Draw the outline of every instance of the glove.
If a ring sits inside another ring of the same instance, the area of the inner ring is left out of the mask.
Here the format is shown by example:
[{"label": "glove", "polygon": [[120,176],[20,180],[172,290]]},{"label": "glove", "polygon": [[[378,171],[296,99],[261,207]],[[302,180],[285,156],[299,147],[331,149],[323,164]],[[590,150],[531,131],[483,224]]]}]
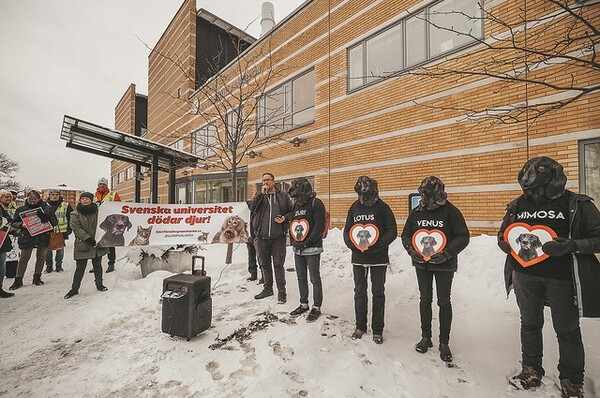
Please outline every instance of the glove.
[{"label": "glove", "polygon": [[435,254],[429,259],[429,263],[434,264],[441,264],[449,260],[452,256],[446,251],[442,251],[440,252]]},{"label": "glove", "polygon": [[542,245],[542,251],[552,257],[557,257],[562,256],[566,254],[575,252],[577,249],[576,243],[573,240],[560,237],[558,237],[551,241],[547,242]]},{"label": "glove", "polygon": [[294,248],[299,250],[305,248],[306,246],[307,245],[303,242],[299,242],[292,240],[292,245]]},{"label": "glove", "polygon": [[426,262],[425,261],[421,253],[420,253],[410,246],[407,249],[407,251],[411,258],[413,262],[422,264]]},{"label": "glove", "polygon": [[502,239],[498,239],[497,244],[500,249],[506,254],[510,254],[511,250],[511,248],[509,244],[505,241]]},{"label": "glove", "polygon": [[96,242],[95,239],[94,239],[90,237],[85,240],[85,242],[91,245],[92,246],[96,246]]},{"label": "glove", "polygon": [[46,222],[50,221],[51,217],[45,213],[43,211],[41,214],[40,212],[38,216],[41,222]]}]

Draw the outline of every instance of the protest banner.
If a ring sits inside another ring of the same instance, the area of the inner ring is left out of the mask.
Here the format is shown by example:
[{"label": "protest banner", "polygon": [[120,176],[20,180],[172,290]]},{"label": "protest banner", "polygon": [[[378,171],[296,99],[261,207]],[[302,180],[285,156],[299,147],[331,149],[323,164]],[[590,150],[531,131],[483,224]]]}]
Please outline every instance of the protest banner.
[{"label": "protest banner", "polygon": [[39,208],[35,208],[30,210],[19,213],[21,218],[24,226],[28,231],[31,236],[35,236],[45,232],[52,231],[54,228],[50,222],[42,222],[39,216],[42,210]]},{"label": "protest banner", "polygon": [[105,202],[99,207],[98,222],[95,237],[98,247],[131,246],[222,243],[247,243],[248,235],[249,210],[245,202],[241,202],[214,204],[152,204],[125,202]]}]

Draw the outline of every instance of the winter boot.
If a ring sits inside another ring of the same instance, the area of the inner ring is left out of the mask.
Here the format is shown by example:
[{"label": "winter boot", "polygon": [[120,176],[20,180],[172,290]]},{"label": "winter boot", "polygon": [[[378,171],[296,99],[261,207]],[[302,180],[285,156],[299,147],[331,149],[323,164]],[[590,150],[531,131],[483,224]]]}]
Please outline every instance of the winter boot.
[{"label": "winter boot", "polygon": [[41,274],[34,274],[33,277],[33,284],[37,286],[43,285],[44,283],[41,279]]},{"label": "winter boot", "polygon": [[509,380],[510,384],[517,389],[522,390],[527,390],[531,388],[539,387],[541,384],[541,380],[544,375],[543,372],[536,371],[532,366],[522,365],[522,370],[518,375],[512,376]]},{"label": "winter boot", "polygon": [[290,313],[291,316],[298,316],[310,310],[308,304],[301,304],[300,306],[295,309],[291,312]]},{"label": "winter boot", "polygon": [[366,332],[362,330],[357,328],[350,337],[354,340],[361,339],[362,337]]},{"label": "winter boot", "polygon": [[53,272],[53,267],[51,265],[47,265],[49,266],[46,266],[44,273],[49,273]]},{"label": "winter boot", "polygon": [[15,296],[15,295],[16,294],[7,292],[2,289],[0,289],[0,298],[9,298]]},{"label": "winter boot", "polygon": [[420,353],[425,353],[427,352],[429,348],[433,347],[433,344],[430,338],[424,337],[423,337],[419,343],[415,346],[415,350]]},{"label": "winter boot", "polygon": [[267,291],[268,290],[264,290],[258,294],[253,297],[258,300],[258,299],[262,299],[271,296],[273,296],[273,292]]},{"label": "winter boot", "polygon": [[381,345],[383,342],[383,336],[378,334],[374,334],[373,336],[373,340],[376,344]]},{"label": "winter boot", "polygon": [[560,383],[561,387],[562,397],[565,398],[583,398],[583,388],[582,384],[573,383],[568,379],[562,379]]},{"label": "winter boot", "polygon": [[317,320],[321,314],[321,312],[319,308],[317,307],[313,307],[310,311],[306,319],[307,322],[313,322]]},{"label": "winter boot", "polygon": [[58,263],[56,265],[56,269],[55,269],[58,274],[58,272],[62,272],[64,271],[62,267],[62,264]]},{"label": "winter boot", "polygon": [[287,294],[283,292],[279,292],[278,295],[278,304],[285,304],[287,300]]},{"label": "winter boot", "polygon": [[250,272],[250,276],[245,280],[247,281],[256,281],[258,279],[257,274],[257,273],[255,270],[254,272]]},{"label": "winter boot", "polygon": [[454,359],[453,358],[451,351],[448,344],[440,344],[439,347],[440,354],[440,358],[445,362],[450,362]]},{"label": "winter boot", "polygon": [[23,286],[22,279],[23,281],[23,277],[15,277],[14,283],[8,288],[11,290],[15,290]]},{"label": "winter boot", "polygon": [[109,273],[115,271],[115,269],[114,264],[109,264],[107,268],[106,273]]},{"label": "winter boot", "polygon": [[96,287],[98,291],[103,292],[108,290],[108,288],[101,284],[102,285],[97,285]]},{"label": "winter boot", "polygon": [[75,290],[71,289],[64,297],[64,299],[69,299],[76,295],[78,295],[78,290]]}]

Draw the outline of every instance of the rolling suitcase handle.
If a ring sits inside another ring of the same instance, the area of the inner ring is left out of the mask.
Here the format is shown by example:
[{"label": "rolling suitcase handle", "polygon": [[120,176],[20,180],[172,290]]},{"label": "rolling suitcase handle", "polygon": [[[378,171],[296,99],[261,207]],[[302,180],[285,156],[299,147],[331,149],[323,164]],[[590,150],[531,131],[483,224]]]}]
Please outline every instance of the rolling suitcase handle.
[{"label": "rolling suitcase handle", "polygon": [[[193,256],[192,257],[192,275],[197,275],[204,276],[206,275],[205,266],[205,256],[195,255]],[[195,266],[197,258],[202,260],[202,266],[201,270],[195,270]]]}]

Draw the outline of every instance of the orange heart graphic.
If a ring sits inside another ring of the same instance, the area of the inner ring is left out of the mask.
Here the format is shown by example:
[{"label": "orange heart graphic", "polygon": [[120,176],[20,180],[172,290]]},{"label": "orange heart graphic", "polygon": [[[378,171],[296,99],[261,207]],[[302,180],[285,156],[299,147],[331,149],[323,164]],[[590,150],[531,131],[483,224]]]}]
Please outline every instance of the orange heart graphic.
[{"label": "orange heart graphic", "polygon": [[541,250],[542,245],[547,242],[552,240],[557,237],[555,231],[548,227],[543,225],[535,225],[531,226],[521,222],[510,224],[504,232],[503,237],[504,241],[510,245],[512,257],[524,267],[528,267],[541,262],[550,257]]},{"label": "orange heart graphic", "polygon": [[379,231],[376,225],[372,224],[356,224],[349,230],[350,239],[357,249],[361,250],[363,252],[378,241]]},{"label": "orange heart graphic", "polygon": [[428,261],[435,254],[441,252],[445,248],[447,240],[445,234],[441,230],[435,229],[431,230],[423,229],[419,229],[412,235],[412,244],[414,249],[420,253],[421,253],[425,261]]},{"label": "orange heart graphic", "polygon": [[307,236],[309,232],[310,226],[307,220],[303,219],[296,219],[291,222],[289,227],[290,235],[294,240],[299,241],[303,241]]}]

